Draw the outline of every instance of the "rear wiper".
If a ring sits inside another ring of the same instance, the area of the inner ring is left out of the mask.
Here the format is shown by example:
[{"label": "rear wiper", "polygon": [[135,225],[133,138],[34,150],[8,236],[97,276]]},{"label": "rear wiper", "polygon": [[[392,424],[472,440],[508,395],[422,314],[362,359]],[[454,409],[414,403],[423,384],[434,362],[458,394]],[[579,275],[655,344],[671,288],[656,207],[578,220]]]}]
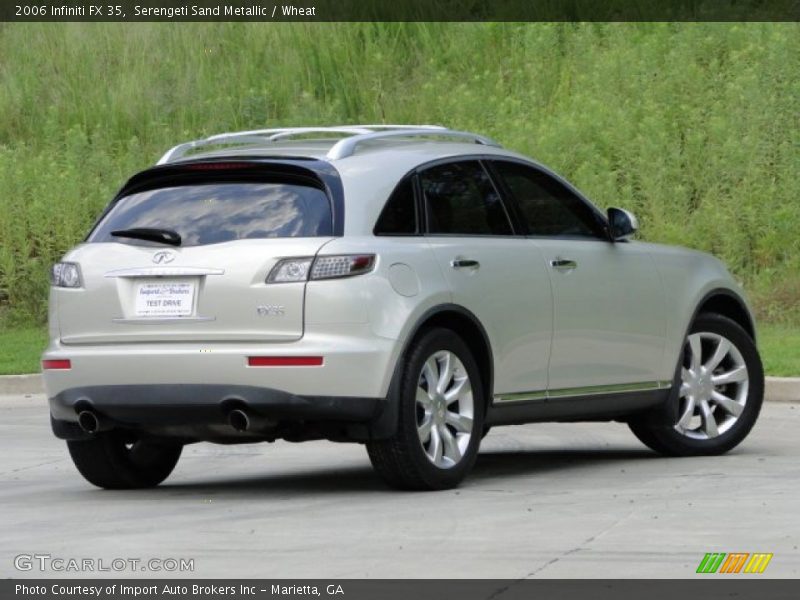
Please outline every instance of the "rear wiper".
[{"label": "rear wiper", "polygon": [[111,231],[111,235],[117,237],[123,237],[151,241],[176,246],[181,246],[181,235],[174,230],[157,228],[131,228],[129,229]]}]

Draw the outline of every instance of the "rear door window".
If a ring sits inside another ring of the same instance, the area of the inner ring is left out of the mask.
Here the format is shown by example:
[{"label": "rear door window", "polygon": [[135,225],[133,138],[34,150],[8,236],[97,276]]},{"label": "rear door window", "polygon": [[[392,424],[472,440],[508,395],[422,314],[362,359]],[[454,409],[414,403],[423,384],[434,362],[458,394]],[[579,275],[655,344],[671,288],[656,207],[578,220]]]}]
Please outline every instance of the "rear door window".
[{"label": "rear door window", "polygon": [[146,190],[123,197],[109,210],[89,237],[88,242],[115,242],[139,245],[154,245],[148,241],[112,236],[111,231],[135,228],[152,228],[173,230],[180,234],[183,246],[198,246],[245,239],[315,237],[332,235],[332,217],[329,199],[323,191],[313,187],[295,184],[246,181],[248,182],[199,183]]},{"label": "rear door window", "polygon": [[480,163],[476,161],[467,161],[442,164],[422,171],[419,176],[428,216],[428,233],[433,234],[470,235],[511,235],[512,231],[509,219],[500,197],[488,175]]}]

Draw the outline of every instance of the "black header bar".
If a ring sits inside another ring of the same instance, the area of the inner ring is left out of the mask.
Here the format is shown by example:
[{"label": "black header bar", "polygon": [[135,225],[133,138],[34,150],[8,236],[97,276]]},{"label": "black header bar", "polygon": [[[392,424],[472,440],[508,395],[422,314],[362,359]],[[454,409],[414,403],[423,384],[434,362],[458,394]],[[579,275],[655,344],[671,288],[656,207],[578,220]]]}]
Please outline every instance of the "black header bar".
[{"label": "black header bar", "polygon": [[370,22],[436,21],[609,22],[665,21],[684,22],[738,21],[795,22],[800,21],[800,0],[370,0],[221,0],[177,1],[155,2],[143,0],[5,0],[0,7],[0,21],[90,22],[95,21],[139,22],[157,21],[166,22],[202,21],[321,22]]}]

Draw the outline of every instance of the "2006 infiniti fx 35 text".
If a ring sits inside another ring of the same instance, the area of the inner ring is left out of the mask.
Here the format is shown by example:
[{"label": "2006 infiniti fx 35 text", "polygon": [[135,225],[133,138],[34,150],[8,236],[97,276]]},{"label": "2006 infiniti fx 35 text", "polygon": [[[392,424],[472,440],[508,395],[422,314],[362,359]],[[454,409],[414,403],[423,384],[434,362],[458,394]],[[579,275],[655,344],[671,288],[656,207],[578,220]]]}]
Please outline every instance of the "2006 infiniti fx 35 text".
[{"label": "2006 infiniti fx 35 text", "polygon": [[613,207],[604,215],[567,182],[542,166],[479,135],[430,126],[345,126],[321,128],[271,129],[219,135],[175,146],[156,165],[129,179],[85,239],[53,267],[50,312],[51,341],[42,359],[54,433],[65,440],[78,471],[92,484],[110,489],[155,486],[172,472],[184,444],[201,441],[226,443],[322,439],[365,443],[374,468],[391,486],[437,490],[458,485],[474,464],[481,439],[491,426],[541,421],[622,420],[648,447],[667,455],[704,455],[724,453],[742,441],[755,423],[763,398],[763,371],[754,341],[754,323],[740,288],[717,259],[699,252],[629,240],[638,227],[632,214]]}]

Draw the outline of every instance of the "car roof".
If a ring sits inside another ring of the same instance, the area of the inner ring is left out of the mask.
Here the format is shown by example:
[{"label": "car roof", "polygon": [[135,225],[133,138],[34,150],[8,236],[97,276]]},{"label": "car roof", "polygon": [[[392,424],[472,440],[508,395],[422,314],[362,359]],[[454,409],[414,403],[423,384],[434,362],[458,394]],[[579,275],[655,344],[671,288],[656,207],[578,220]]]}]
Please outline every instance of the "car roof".
[{"label": "car roof", "polygon": [[174,164],[191,161],[205,160],[258,158],[303,159],[319,160],[331,163],[342,174],[355,169],[360,172],[371,167],[383,170],[401,170],[405,169],[404,173],[422,164],[442,159],[459,156],[492,155],[518,158],[533,163],[531,159],[515,152],[500,147],[473,143],[462,143],[410,140],[378,140],[364,143],[353,155],[333,160],[327,155],[337,140],[303,140],[287,142],[266,146],[250,146],[195,153],[169,163]]},{"label": "car roof", "polygon": [[[407,126],[338,126],[331,128],[314,128],[314,132],[328,130],[338,137],[294,138],[288,133],[285,138],[272,140],[269,136],[275,132],[302,132],[308,128],[277,130],[265,130],[218,135],[175,146],[162,157],[158,164],[178,165],[184,162],[232,159],[251,159],[310,160],[327,162],[335,168],[341,179],[346,201],[345,220],[345,235],[366,235],[370,233],[387,199],[399,182],[406,174],[427,163],[460,157],[473,158],[505,157],[524,161],[552,174],[547,168],[525,156],[505,149],[489,138],[476,134],[451,130],[436,126]],[[201,151],[202,146],[218,146],[212,150]],[[362,128],[384,127],[378,130],[364,129],[364,133],[357,133]],[[226,148],[220,148],[220,144],[234,144]]]}]

